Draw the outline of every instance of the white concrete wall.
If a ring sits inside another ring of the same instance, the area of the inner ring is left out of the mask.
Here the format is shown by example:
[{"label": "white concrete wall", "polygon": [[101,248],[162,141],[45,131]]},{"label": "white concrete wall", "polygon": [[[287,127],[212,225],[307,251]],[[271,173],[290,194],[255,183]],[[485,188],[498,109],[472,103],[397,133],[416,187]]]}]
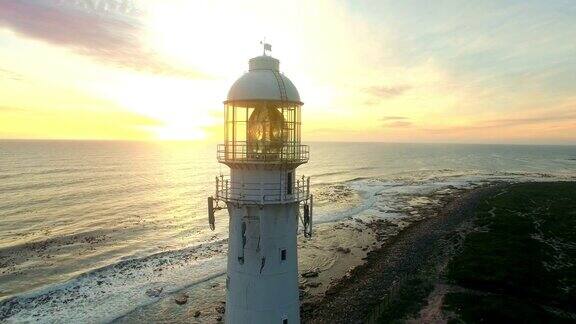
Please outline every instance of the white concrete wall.
[{"label": "white concrete wall", "polygon": [[288,173],[291,172],[293,195],[296,178],[295,177],[295,170],[232,170],[230,178],[232,188],[230,197],[234,199],[243,199],[257,201],[277,201],[281,199],[289,199],[294,196],[287,195],[287,183]]},{"label": "white concrete wall", "polygon": [[[226,323],[282,323],[285,318],[289,324],[299,323],[299,297],[298,284],[297,253],[298,203],[258,206],[229,205],[229,244],[227,278]],[[246,170],[232,170],[231,178],[235,181],[241,178],[245,181],[279,181],[284,171]],[[285,248],[287,260],[281,261],[281,252]],[[243,223],[246,228],[242,234]]]}]

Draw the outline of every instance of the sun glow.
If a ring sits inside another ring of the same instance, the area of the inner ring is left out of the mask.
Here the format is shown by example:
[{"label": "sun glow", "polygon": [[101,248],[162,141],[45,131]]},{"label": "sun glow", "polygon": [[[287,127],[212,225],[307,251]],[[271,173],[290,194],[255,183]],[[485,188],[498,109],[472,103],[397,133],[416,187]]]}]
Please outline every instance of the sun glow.
[{"label": "sun glow", "polygon": [[[213,136],[205,130],[221,123],[220,116],[223,101],[231,83],[247,69],[247,59],[259,54],[257,41],[254,37],[262,36],[262,25],[275,26],[262,21],[260,14],[264,9],[256,2],[249,4],[242,4],[219,2],[202,3],[185,1],[152,2],[146,9],[147,42],[161,55],[174,64],[196,71],[202,76],[196,80],[189,80],[170,77],[133,77],[120,81],[120,85],[108,94],[115,101],[127,108],[158,120],[161,125],[152,128],[153,132],[158,139],[203,139]],[[277,39],[278,43],[290,43],[281,39]],[[290,60],[290,54],[282,60]],[[232,32],[235,37],[229,37]]]},{"label": "sun glow", "polygon": [[[215,1],[204,3],[177,0],[168,2],[151,2],[146,10],[147,40],[152,48],[172,62],[197,71],[206,77],[202,80],[181,82],[176,81],[162,94],[153,94],[143,90],[136,99],[132,94],[124,95],[123,105],[132,107],[162,121],[165,125],[159,127],[155,133],[161,138],[174,136],[181,137],[186,127],[182,120],[189,121],[190,136],[195,138],[212,136],[204,130],[222,121],[208,117],[222,110],[221,104],[232,82],[246,71],[248,59],[260,54],[259,39],[272,34],[273,51],[272,55],[281,59],[281,70],[285,71],[296,84],[306,102],[319,114],[326,114],[326,110],[337,97],[333,87],[318,83],[328,79],[334,80],[333,75],[339,73],[332,68],[327,70],[306,59],[307,53],[324,51],[322,43],[330,47],[342,45],[341,37],[352,38],[354,33],[336,21],[345,15],[341,9],[336,9],[324,0],[312,5],[306,2],[281,4],[258,1],[241,2]],[[336,52],[325,58],[331,61],[349,59],[348,63],[331,64],[345,70],[357,65],[357,58],[365,49],[349,48],[348,53]],[[320,32],[324,27],[338,30],[338,35],[325,35]],[[309,33],[322,36],[321,43],[310,42]],[[171,105],[178,107],[189,105],[185,110],[174,111],[166,108]],[[283,18],[280,22],[269,12],[283,12]],[[322,14],[330,6],[334,16],[327,17]],[[319,72],[318,78],[311,78],[305,71]],[[164,105],[158,104],[163,98],[168,98]],[[149,96],[160,96],[158,101]],[[135,92],[122,90],[125,94]],[[311,88],[316,91],[305,92]],[[301,20],[303,14],[307,19]]]},{"label": "sun glow", "polygon": [[171,124],[167,126],[157,127],[153,129],[157,139],[164,140],[202,140],[206,138],[206,133],[199,129],[192,129],[187,123],[182,123],[181,125],[177,125]]},{"label": "sun glow", "polygon": [[[95,85],[98,95],[104,96],[129,110],[158,120],[159,125],[147,128],[159,139],[189,139],[198,140],[214,137],[208,130],[221,123],[222,103],[232,82],[247,69],[247,59],[258,54],[258,44],[255,35],[261,36],[261,20],[257,17],[259,13],[252,10],[250,5],[219,2],[202,3],[176,0],[168,2],[154,2],[146,3],[145,18],[146,34],[141,36],[154,51],[172,64],[197,73],[197,78],[126,73],[118,74],[116,78],[105,84]],[[229,37],[232,31],[235,37]]]}]

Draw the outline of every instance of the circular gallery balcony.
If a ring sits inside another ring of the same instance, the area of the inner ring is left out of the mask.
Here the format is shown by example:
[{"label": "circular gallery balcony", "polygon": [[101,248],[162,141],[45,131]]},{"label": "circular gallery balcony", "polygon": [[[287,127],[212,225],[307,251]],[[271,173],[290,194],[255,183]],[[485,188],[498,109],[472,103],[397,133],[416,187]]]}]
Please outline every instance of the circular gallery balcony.
[{"label": "circular gallery balcony", "polygon": [[288,166],[293,167],[308,162],[309,158],[309,146],[293,143],[285,143],[275,146],[271,145],[261,146],[256,145],[245,142],[236,142],[233,144],[219,144],[217,148],[217,158],[220,163],[226,164],[232,167],[236,166],[240,167],[250,165]]},{"label": "circular gallery balcony", "polygon": [[291,186],[287,186],[284,182],[236,182],[231,180],[229,176],[220,176],[216,177],[216,190],[215,195],[216,199],[230,203],[253,204],[261,205],[274,204],[282,204],[299,202],[308,200],[310,197],[310,178],[303,176],[295,181]]}]

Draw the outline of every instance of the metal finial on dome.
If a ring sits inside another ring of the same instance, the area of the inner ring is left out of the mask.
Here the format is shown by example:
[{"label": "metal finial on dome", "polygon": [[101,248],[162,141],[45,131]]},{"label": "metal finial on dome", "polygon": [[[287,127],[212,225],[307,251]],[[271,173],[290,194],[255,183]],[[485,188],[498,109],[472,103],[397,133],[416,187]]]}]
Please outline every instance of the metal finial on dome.
[{"label": "metal finial on dome", "polygon": [[271,45],[272,44],[266,43],[265,37],[263,41],[260,41],[260,44],[263,45],[263,56],[266,56],[266,51],[270,51],[272,50]]}]

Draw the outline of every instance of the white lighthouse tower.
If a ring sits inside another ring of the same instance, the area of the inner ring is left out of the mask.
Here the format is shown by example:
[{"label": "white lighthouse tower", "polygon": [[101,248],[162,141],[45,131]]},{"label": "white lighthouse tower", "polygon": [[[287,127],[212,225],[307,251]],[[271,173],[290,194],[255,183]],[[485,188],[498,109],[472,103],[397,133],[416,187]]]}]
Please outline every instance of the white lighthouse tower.
[{"label": "white lighthouse tower", "polygon": [[264,55],[249,59],[249,70],[233,84],[224,103],[224,144],[218,145],[217,154],[218,162],[225,164],[230,168],[230,175],[216,177],[216,195],[208,198],[210,226],[214,229],[214,210],[226,207],[229,214],[229,244],[227,266],[225,323],[269,323],[291,324],[300,322],[298,278],[297,243],[298,219],[302,220],[304,236],[311,236],[312,220],[312,197],[309,193],[309,178],[296,175],[296,168],[309,160],[308,146],[301,145],[301,101],[297,89],[289,79],[279,72],[279,61],[265,53],[271,46],[264,43]]}]

